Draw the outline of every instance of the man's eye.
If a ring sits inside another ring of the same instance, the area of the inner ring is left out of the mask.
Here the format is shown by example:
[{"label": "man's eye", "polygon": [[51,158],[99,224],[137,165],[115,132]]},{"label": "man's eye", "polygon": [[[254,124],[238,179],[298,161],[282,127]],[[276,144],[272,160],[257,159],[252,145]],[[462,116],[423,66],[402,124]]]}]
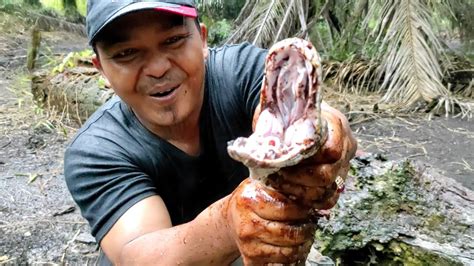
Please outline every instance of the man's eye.
[{"label": "man's eye", "polygon": [[175,44],[181,41],[182,40],[183,40],[188,36],[174,36],[170,38],[168,38],[165,42],[165,44],[170,45]]},{"label": "man's eye", "polygon": [[113,55],[114,60],[115,59],[119,59],[126,58],[126,57],[134,55],[137,51],[138,50],[129,48],[118,52]]}]

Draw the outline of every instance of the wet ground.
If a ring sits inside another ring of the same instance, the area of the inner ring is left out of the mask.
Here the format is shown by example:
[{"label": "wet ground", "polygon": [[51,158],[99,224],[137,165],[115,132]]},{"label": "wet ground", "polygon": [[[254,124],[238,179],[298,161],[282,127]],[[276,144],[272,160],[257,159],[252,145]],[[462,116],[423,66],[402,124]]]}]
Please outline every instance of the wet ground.
[{"label": "wet ground", "polygon": [[360,148],[368,152],[379,153],[390,160],[397,159],[404,159],[417,160],[426,164],[427,167],[434,168],[443,175],[454,179],[470,189],[474,191],[474,121],[465,119],[457,118],[433,117],[429,119],[426,115],[412,115],[409,117],[403,117],[379,118],[363,123],[354,125],[353,129],[359,141]]},{"label": "wet ground", "polygon": [[[25,69],[26,49],[28,42],[28,27],[0,12],[0,25],[2,34],[0,38],[0,264],[71,264],[86,265],[95,263],[97,255],[97,246],[90,235],[88,226],[70,197],[63,178],[63,153],[66,145],[77,129],[77,125],[67,121],[58,113],[51,113],[34,105],[29,88],[28,73]],[[388,159],[407,158],[424,162],[474,190],[474,122],[460,119],[436,117],[428,121],[424,116],[382,117],[366,122],[355,124],[353,128],[359,141],[359,145],[362,150],[380,153]],[[83,37],[65,32],[44,32],[41,53],[42,66],[47,67],[67,52],[80,50],[86,47],[86,41]]]},{"label": "wet ground", "polygon": [[[89,229],[67,191],[63,177],[63,153],[67,142],[74,133],[78,125],[63,120],[60,113],[52,113],[38,107],[33,103],[30,91],[29,75],[25,68],[26,62],[26,50],[29,41],[28,32],[30,28],[20,20],[0,12],[0,92],[0,265],[7,264],[17,265],[22,264],[65,264],[84,265],[93,264],[97,256],[97,245],[89,233]],[[44,32],[40,55],[39,67],[48,67],[69,52],[84,49],[87,41],[82,37],[64,32]]]}]

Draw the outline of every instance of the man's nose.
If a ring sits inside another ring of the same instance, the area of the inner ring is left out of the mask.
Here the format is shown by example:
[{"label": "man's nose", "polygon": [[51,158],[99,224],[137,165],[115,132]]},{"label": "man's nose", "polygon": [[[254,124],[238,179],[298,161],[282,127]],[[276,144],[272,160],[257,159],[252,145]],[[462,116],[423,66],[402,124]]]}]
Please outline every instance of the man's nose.
[{"label": "man's nose", "polygon": [[155,78],[159,78],[163,77],[170,68],[171,67],[171,63],[169,59],[164,54],[160,53],[157,52],[150,55],[145,64],[143,71],[146,76],[150,76]]}]

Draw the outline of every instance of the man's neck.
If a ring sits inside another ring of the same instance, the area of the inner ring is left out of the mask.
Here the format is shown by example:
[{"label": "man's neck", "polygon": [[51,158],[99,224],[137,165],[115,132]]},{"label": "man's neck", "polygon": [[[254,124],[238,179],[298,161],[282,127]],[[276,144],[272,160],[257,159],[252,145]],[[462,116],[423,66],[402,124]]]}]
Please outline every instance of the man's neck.
[{"label": "man's neck", "polygon": [[200,151],[200,134],[199,123],[197,120],[194,125],[190,125],[186,126],[173,128],[173,133],[169,137],[164,139],[173,145],[189,155],[194,156],[199,155]]},{"label": "man's neck", "polygon": [[195,112],[192,116],[187,118],[186,120],[181,123],[171,126],[166,127],[153,125],[154,124],[147,123],[137,116],[138,119],[145,127],[156,135],[170,143],[176,147],[189,155],[194,156],[199,155],[200,151],[200,133],[199,122],[200,112]]}]

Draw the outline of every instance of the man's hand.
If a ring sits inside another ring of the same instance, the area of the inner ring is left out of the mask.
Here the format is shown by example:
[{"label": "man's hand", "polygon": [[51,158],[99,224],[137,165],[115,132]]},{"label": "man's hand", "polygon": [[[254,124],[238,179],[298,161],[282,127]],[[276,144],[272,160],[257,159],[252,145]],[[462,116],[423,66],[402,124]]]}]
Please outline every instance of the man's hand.
[{"label": "man's hand", "polygon": [[248,178],[242,182],[236,190],[229,196],[227,208],[224,208],[224,215],[228,222],[229,228],[232,236],[236,242],[244,261],[244,265],[262,265],[268,263],[281,263],[288,264],[303,261],[309,252],[312,243],[315,225],[308,220],[309,208],[303,208],[284,195],[256,180]]},{"label": "man's hand", "polygon": [[322,147],[315,155],[301,162],[297,165],[282,169],[276,174],[269,178],[270,184],[276,189],[284,194],[296,199],[301,203],[317,210],[324,210],[332,208],[336,203],[339,197],[335,180],[338,177],[346,179],[350,165],[349,162],[355,155],[357,148],[357,141],[353,136],[347,120],[344,115],[337,110],[324,103],[320,106],[322,107],[321,116],[328,124],[327,139]]},{"label": "man's hand", "polygon": [[[267,178],[267,184],[247,178],[228,198],[227,208],[223,208],[232,236],[235,240],[244,260],[245,265],[261,265],[267,263],[283,263],[288,264],[303,261],[306,257],[314,240],[315,225],[310,218],[314,211],[331,209],[336,203],[339,197],[335,181],[338,176],[344,180],[347,176],[349,168],[349,162],[355,155],[357,143],[353,136],[347,120],[343,114],[323,102],[321,116],[327,123],[327,139],[316,154],[294,166],[285,168]],[[258,118],[260,109],[257,108],[254,121]]]}]

